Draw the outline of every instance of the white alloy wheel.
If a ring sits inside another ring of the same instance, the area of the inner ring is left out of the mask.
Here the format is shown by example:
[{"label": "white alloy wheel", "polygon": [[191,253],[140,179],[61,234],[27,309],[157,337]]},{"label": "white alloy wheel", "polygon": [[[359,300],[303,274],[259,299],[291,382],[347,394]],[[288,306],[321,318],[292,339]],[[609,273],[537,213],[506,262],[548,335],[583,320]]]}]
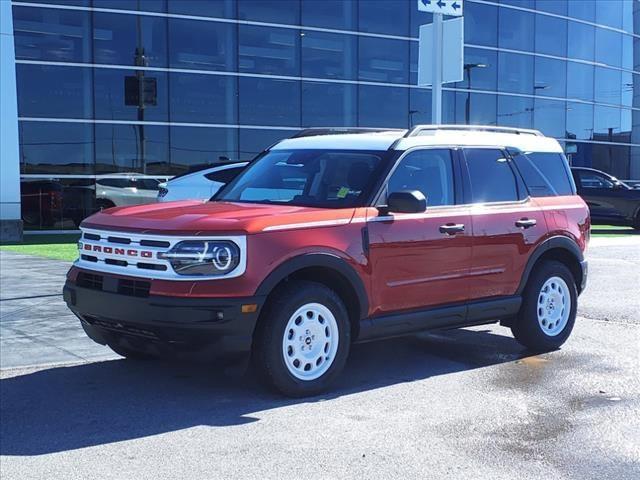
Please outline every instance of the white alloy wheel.
[{"label": "white alloy wheel", "polygon": [[570,291],[565,281],[561,278],[557,276],[552,276],[543,285],[538,295],[537,308],[537,316],[539,325],[544,334],[552,337],[561,333],[567,324],[570,314],[572,308]]},{"label": "white alloy wheel", "polygon": [[335,317],[331,311],[323,305],[318,303],[309,303],[298,308],[290,318],[284,331],[282,346],[284,361],[289,373],[299,380],[309,381],[317,379],[327,372],[334,360],[338,349],[339,339],[338,325]]}]

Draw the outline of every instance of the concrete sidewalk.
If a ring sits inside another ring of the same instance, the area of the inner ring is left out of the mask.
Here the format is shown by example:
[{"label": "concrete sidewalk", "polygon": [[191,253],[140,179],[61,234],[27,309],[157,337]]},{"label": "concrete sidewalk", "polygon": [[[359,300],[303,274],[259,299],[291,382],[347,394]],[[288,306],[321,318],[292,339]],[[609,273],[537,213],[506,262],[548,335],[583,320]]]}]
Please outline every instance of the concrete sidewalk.
[{"label": "concrete sidewalk", "polygon": [[0,369],[37,365],[72,363],[119,358],[109,349],[95,343],[86,337],[77,318],[68,310],[62,298],[62,288],[69,263],[61,261],[19,254],[0,250]]}]

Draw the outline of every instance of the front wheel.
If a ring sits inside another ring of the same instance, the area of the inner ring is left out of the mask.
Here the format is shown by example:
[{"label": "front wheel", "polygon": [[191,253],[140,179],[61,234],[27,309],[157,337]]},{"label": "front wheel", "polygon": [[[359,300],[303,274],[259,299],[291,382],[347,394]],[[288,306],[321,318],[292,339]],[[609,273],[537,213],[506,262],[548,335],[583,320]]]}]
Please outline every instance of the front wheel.
[{"label": "front wheel", "polygon": [[325,391],[340,373],[345,365],[350,346],[350,327],[347,310],[339,296],[332,290],[322,284],[306,281],[301,281],[283,288],[277,292],[263,313],[254,344],[254,365],[266,383],[288,396],[298,397],[312,395]]},{"label": "front wheel", "polygon": [[570,270],[562,263],[555,261],[547,261],[538,266],[532,274],[525,289],[521,309],[511,329],[514,336],[519,343],[535,351],[547,351],[557,349],[568,339],[574,326],[577,308],[577,290],[575,280]]}]

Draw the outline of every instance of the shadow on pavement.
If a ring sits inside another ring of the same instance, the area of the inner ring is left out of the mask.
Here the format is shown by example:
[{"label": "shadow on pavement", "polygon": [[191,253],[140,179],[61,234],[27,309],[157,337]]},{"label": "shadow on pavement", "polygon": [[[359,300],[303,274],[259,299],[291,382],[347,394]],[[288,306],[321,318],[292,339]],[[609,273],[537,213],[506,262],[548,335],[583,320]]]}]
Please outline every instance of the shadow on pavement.
[{"label": "shadow on pavement", "polygon": [[243,424],[258,421],[253,413],[293,404],[319,401],[397,384],[516,360],[525,356],[525,351],[510,337],[488,331],[453,330],[448,332],[397,339],[354,346],[348,365],[333,391],[323,396],[305,399],[288,399],[266,391],[251,374],[234,378],[223,375],[211,366],[116,360],[65,367],[57,367],[0,380],[0,455],[39,455],[140,438],[202,425],[217,427]]}]

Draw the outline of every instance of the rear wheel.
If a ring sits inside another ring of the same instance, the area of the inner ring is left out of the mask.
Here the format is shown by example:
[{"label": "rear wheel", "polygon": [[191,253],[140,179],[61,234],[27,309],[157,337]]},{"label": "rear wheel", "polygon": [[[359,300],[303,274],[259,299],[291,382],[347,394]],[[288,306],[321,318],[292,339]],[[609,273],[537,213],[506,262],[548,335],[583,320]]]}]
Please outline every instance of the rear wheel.
[{"label": "rear wheel", "polygon": [[635,218],[633,223],[632,226],[635,230],[640,230],[640,213],[639,211]]},{"label": "rear wheel", "polygon": [[297,397],[317,394],[328,388],[344,367],[349,352],[350,342],[350,326],[347,311],[341,299],[334,291],[319,283],[303,281],[284,288],[277,292],[263,313],[254,344],[254,365],[265,382],[272,387],[286,395]]},{"label": "rear wheel", "polygon": [[524,346],[536,351],[546,351],[559,348],[569,337],[574,326],[577,308],[577,290],[575,280],[570,270],[562,263],[555,261],[547,261],[538,266],[532,274],[524,291],[522,307],[511,328],[516,340]]}]

